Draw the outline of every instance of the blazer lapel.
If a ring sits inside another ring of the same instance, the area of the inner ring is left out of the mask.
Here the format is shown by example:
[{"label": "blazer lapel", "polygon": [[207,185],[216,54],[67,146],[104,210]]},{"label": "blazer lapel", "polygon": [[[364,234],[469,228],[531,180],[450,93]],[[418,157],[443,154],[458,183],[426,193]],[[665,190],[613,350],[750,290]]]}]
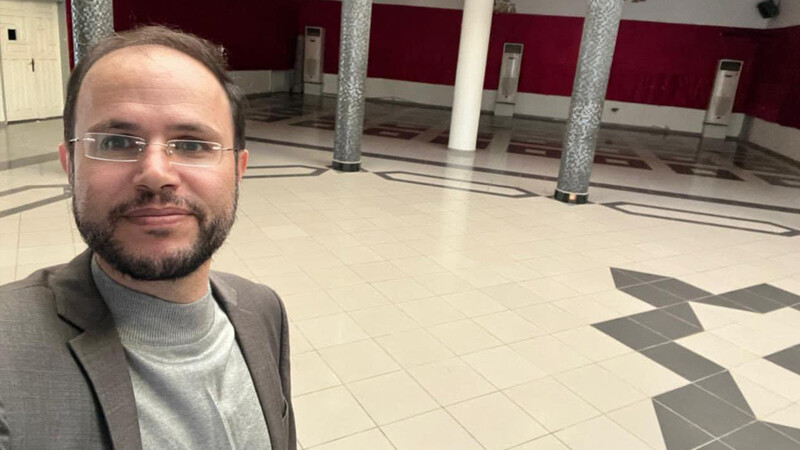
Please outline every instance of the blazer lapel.
[{"label": "blazer lapel", "polygon": [[250,372],[262,410],[266,420],[273,450],[287,448],[287,438],[282,420],[282,413],[286,407],[282,394],[281,384],[275,362],[279,356],[273,354],[270,337],[260,317],[254,313],[238,306],[236,290],[220,278],[212,275],[211,280],[215,296],[227,313],[234,328],[238,343]]},{"label": "blazer lapel", "polygon": [[84,332],[69,341],[68,345],[89,379],[96,396],[107,425],[114,449],[141,449],[142,445],[132,384],[129,373],[125,354],[110,313],[104,301],[94,285],[90,267],[92,253],[87,250],[54,275],[53,290],[59,316]]}]

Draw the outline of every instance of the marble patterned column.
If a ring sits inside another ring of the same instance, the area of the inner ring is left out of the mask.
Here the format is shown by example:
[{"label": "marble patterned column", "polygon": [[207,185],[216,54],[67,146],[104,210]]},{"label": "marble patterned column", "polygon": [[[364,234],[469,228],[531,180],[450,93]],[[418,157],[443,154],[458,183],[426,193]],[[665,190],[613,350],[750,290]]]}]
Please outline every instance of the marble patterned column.
[{"label": "marble patterned column", "polygon": [[456,76],[448,146],[450,150],[475,151],[476,147],[483,91],[484,78],[491,27],[493,10],[493,0],[465,0],[462,20]]},{"label": "marble patterned column", "polygon": [[113,0],[71,0],[72,27],[74,60],[76,64],[86,53],[89,48],[100,39],[113,33],[114,31],[113,12]]},{"label": "marble patterned column", "polygon": [[332,168],[344,172],[356,172],[360,170],[361,158],[361,148],[365,102],[364,88],[367,68],[372,0],[342,0],[340,51],[334,149]]},{"label": "marble patterned column", "polygon": [[573,89],[569,117],[567,123],[555,198],[563,202],[584,203],[588,200],[588,187],[610,71],[624,0],[589,0]]}]

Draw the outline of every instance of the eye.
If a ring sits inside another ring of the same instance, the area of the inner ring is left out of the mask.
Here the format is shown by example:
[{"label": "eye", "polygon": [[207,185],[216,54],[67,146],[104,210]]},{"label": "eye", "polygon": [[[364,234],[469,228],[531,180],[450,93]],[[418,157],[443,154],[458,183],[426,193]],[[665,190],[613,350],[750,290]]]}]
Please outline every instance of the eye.
[{"label": "eye", "polygon": [[96,144],[98,149],[106,151],[125,150],[133,148],[137,148],[137,140],[131,137],[120,135],[105,135],[97,138]]},{"label": "eye", "polygon": [[188,140],[174,140],[169,143],[174,149],[181,152],[190,153],[196,153],[209,152],[214,150],[219,147],[217,144],[209,142],[202,141]]}]

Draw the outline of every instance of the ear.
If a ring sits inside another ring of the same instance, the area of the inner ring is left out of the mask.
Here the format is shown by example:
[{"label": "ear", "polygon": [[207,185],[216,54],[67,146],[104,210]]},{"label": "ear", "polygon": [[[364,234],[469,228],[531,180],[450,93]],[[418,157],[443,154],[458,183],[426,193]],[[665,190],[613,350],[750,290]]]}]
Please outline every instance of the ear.
[{"label": "ear", "polygon": [[58,145],[59,158],[62,168],[68,177],[69,184],[72,185],[73,181],[74,173],[73,162],[70,157],[68,148],[66,143],[62,142]]},{"label": "ear", "polygon": [[241,181],[243,175],[246,169],[249,155],[248,151],[245,149],[239,150],[237,165],[238,163],[238,177],[237,182]]}]

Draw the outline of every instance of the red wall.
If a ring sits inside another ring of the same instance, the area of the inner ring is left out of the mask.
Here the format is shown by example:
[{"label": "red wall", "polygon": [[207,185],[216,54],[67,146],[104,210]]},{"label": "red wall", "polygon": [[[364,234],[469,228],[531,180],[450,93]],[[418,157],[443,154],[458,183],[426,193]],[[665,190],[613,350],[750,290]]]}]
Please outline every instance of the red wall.
[{"label": "red wall", "polygon": [[[747,104],[753,61],[758,43],[759,31],[719,27],[632,21],[622,21],[607,96],[610,100],[705,109],[708,102],[718,59],[724,58],[742,59],[745,63],[735,110],[743,112]],[[454,84],[461,22],[461,11],[457,10],[388,5],[374,5],[371,25],[368,76],[373,77],[449,85]],[[495,14],[493,20],[484,85],[485,89],[497,89],[503,42],[517,42],[525,44],[519,90],[524,92],[564,96],[571,95],[584,18],[512,14]],[[325,73],[336,73],[338,59],[340,2],[316,1],[305,5],[300,14],[299,32],[306,25],[323,26],[326,30]]]},{"label": "red wall", "polygon": [[800,129],[800,26],[788,28],[769,30],[761,41],[755,64],[756,68],[753,78],[748,113],[768,121]]}]

